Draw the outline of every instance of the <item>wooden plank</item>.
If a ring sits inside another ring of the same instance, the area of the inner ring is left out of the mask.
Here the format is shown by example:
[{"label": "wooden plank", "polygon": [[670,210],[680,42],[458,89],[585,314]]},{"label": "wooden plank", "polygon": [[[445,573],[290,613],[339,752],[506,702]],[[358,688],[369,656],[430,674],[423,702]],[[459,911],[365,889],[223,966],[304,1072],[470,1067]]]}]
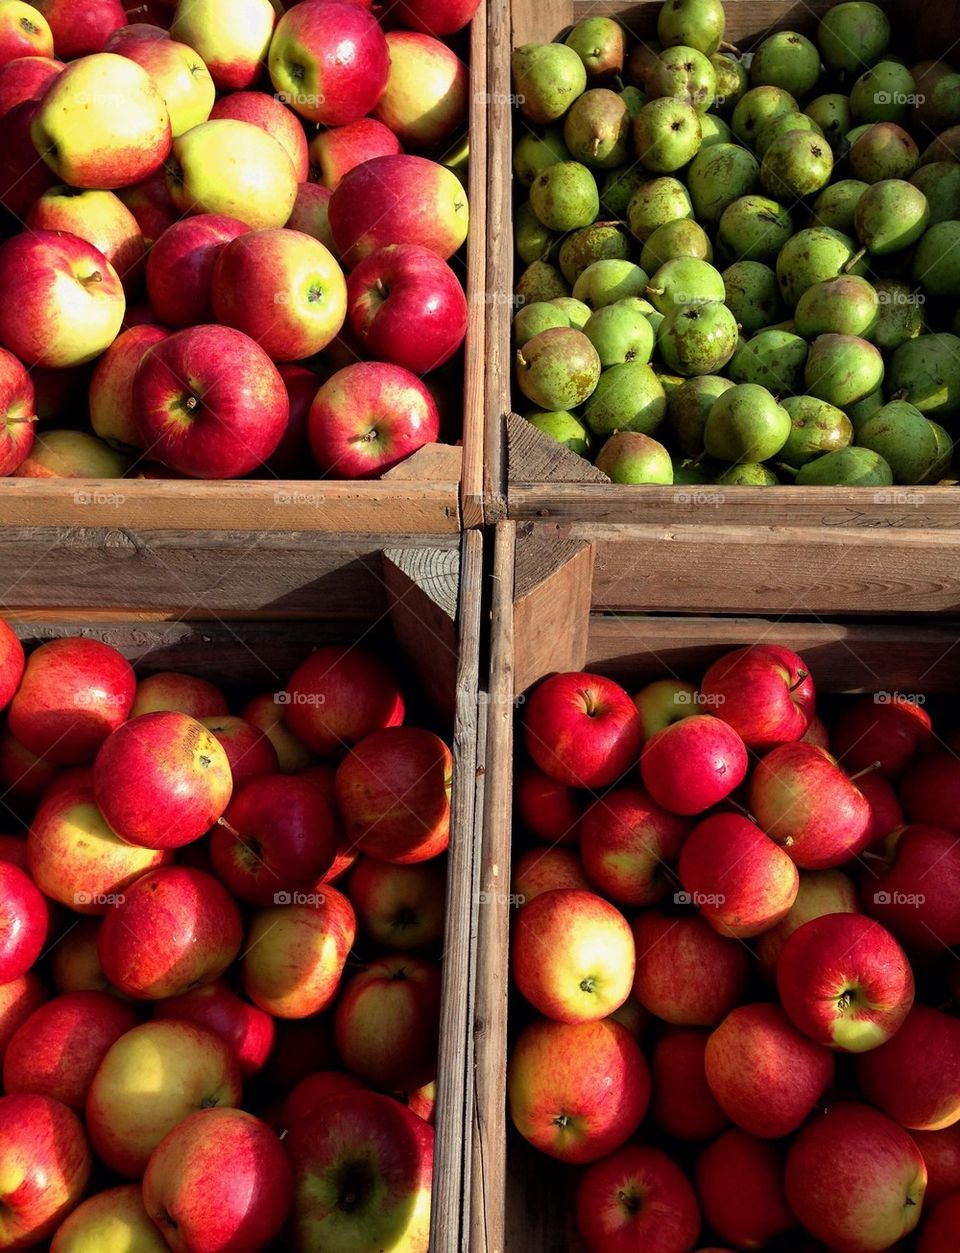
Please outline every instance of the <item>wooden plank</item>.
[{"label": "wooden plank", "polygon": [[506,1253],[587,1253],[577,1231],[573,1211],[573,1201],[582,1168],[572,1167],[548,1159],[527,1143],[511,1128],[508,1134],[508,1164],[507,1208],[504,1247]]},{"label": "wooden plank", "polygon": [[[543,433],[520,415],[510,412],[505,418],[508,463],[510,471],[509,500],[514,496],[513,483],[609,484],[610,478],[590,462]],[[571,493],[572,498],[576,499],[575,493]]]},{"label": "wooden plank", "polygon": [[509,917],[512,817],[512,771],[514,694],[513,651],[514,524],[502,522],[497,528],[492,574],[490,669],[486,716],[486,754],[481,766],[484,772],[484,798],[477,909],[474,1099],[468,1253],[503,1253],[507,1179],[505,1079],[507,1041]]},{"label": "wooden plank", "polygon": [[427,693],[433,702],[449,717],[453,717],[457,696],[457,677],[460,663],[457,621],[457,609],[460,574],[460,552],[429,548],[384,550],[382,571],[393,627],[398,640],[410,658]]},{"label": "wooden plank", "polygon": [[418,482],[451,483],[456,484],[460,482],[463,451],[462,447],[436,443],[432,443],[423,446],[404,461],[385,473],[382,477],[381,482]]},{"label": "wooden plank", "polygon": [[514,585],[514,654],[513,659],[515,694],[520,696],[533,684],[551,672],[582,669],[586,656],[587,634],[592,592],[594,549],[590,542],[572,537],[560,537],[549,528],[537,528],[527,525],[517,530]]},{"label": "wooden plank", "polygon": [[237,481],[0,479],[0,526],[30,526],[111,527],[121,523],[129,527],[176,530],[238,531],[259,529],[286,532],[397,534],[453,534],[459,530],[460,516],[457,485],[450,483],[399,484],[388,481],[357,482],[337,481]]},{"label": "wooden plank", "polygon": [[810,666],[819,692],[872,692],[878,690],[954,694],[960,689],[960,622],[934,626],[781,621],[752,618],[729,618],[612,616],[596,614],[590,620],[586,665],[633,687],[669,674],[696,681],[716,658],[731,649],[761,642],[780,644],[800,653]]},{"label": "wooden plank", "polygon": [[[569,0],[512,0],[513,47],[519,46],[528,42],[541,42],[553,40],[575,21],[575,4]],[[591,7],[591,15],[602,11],[602,3]]]}]

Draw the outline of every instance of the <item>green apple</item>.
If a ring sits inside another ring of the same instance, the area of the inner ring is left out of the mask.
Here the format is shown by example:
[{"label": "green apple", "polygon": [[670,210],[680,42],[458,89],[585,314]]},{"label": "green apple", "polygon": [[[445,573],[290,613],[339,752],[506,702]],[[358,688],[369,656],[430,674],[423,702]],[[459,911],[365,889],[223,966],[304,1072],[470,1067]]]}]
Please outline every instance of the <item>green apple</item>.
[{"label": "green apple", "polygon": [[639,711],[644,743],[657,732],[680,720],[700,712],[697,702],[697,690],[693,684],[677,679],[661,679],[650,683],[635,694],[634,703]]}]

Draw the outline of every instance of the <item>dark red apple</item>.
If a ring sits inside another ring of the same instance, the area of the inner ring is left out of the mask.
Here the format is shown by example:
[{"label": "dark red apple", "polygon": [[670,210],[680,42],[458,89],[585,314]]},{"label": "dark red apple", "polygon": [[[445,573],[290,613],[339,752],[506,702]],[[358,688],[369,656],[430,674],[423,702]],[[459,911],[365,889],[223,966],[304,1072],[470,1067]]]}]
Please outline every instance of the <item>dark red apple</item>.
[{"label": "dark red apple", "polygon": [[652,910],[639,913],[633,922],[636,953],[635,996],[642,1006],[664,1021],[678,1025],[710,1026],[719,1023],[741,999],[746,982],[749,962],[746,947],[736,941],[719,936],[697,913],[675,918]]},{"label": "dark red apple", "polygon": [[660,1251],[692,1249],[700,1229],[699,1205],[692,1186],[680,1167],[663,1151],[643,1145],[626,1145],[584,1171],[577,1184],[575,1207],[577,1228],[588,1253],[629,1253],[633,1250]]},{"label": "dark red apple", "polygon": [[[5,708],[13,698],[22,680],[25,667],[25,659],[23,647],[14,631],[4,620],[0,618],[0,709]],[[0,373],[2,373],[3,361],[0,356]]]},{"label": "dark red apple", "polygon": [[22,55],[0,65],[0,120],[14,107],[25,101],[36,101],[42,94],[49,81],[63,69],[63,63],[50,57],[34,55]]},{"label": "dark red apple", "polygon": [[750,749],[764,750],[788,741],[799,740],[806,732],[815,707],[815,691],[809,668],[797,654],[778,645],[762,644],[737,650],[723,656],[708,669],[701,684],[701,691],[717,716],[732,725]]},{"label": "dark red apple", "polygon": [[656,1043],[651,1060],[653,1083],[653,1117],[659,1128],[669,1136],[688,1141],[707,1141],[718,1135],[728,1124],[729,1120],[717,1101],[707,1081],[704,1058],[709,1032],[699,1028],[667,1028]]},{"label": "dark red apple", "polygon": [[872,860],[865,865],[861,880],[861,894],[866,911],[885,925],[908,948],[917,952],[934,954],[960,946],[960,845],[956,836],[934,826],[910,825],[897,832],[890,840],[889,862],[885,865]]},{"label": "dark red apple", "polygon": [[404,700],[396,678],[380,659],[366,649],[326,646],[318,649],[292,674],[278,704],[291,731],[312,750],[322,756],[339,758],[349,747],[374,731],[399,725],[404,719]]},{"label": "dark red apple", "polygon": [[332,192],[350,170],[375,157],[396,155],[402,152],[400,141],[390,128],[372,117],[364,117],[345,125],[319,131],[311,141],[309,151],[318,181]]},{"label": "dark red apple", "polygon": [[213,321],[211,289],[214,269],[218,254],[224,245],[251,229],[244,223],[228,216],[214,214],[199,214],[175,222],[164,231],[151,248],[146,267],[146,278],[148,295],[158,321],[169,327],[182,328]]},{"label": "dark red apple", "polygon": [[36,6],[45,16],[53,34],[56,53],[65,61],[102,52],[108,37],[127,24],[127,16],[121,0],[91,0],[79,6],[71,0],[37,0]]},{"label": "dark red apple", "polygon": [[939,827],[955,835],[960,835],[960,760],[951,752],[939,752],[916,761],[907,769],[900,786],[900,800],[910,821]]},{"label": "dark red apple", "polygon": [[91,1172],[92,1158],[82,1124],[75,1114],[59,1101],[38,1094],[18,1094],[0,1097],[0,1246],[9,1249],[43,1246],[84,1194]]},{"label": "dark red apple", "polygon": [[46,943],[49,921],[47,902],[26,872],[10,861],[0,859],[0,986],[22,977],[38,958]]},{"label": "dark red apple", "polygon": [[705,1221],[718,1236],[738,1248],[760,1248],[794,1228],[796,1221],[786,1199],[784,1184],[784,1157],[778,1146],[752,1136],[738,1128],[731,1128],[703,1150],[696,1164],[695,1184]]},{"label": "dark red apple", "polygon": [[180,995],[166,998],[156,1003],[153,1010],[153,1018],[176,1018],[200,1024],[221,1037],[229,1046],[245,1081],[258,1073],[266,1063],[275,1039],[275,1024],[271,1016],[238,997],[225,982],[219,980]]},{"label": "dark red apple", "polygon": [[268,473],[283,479],[303,479],[309,474],[312,460],[308,436],[308,423],[310,408],[324,378],[303,366],[287,362],[278,364],[278,369],[286,389],[289,402],[289,418],[287,427],[279,443],[266,464]]},{"label": "dark red apple", "polygon": [[840,714],[833,731],[832,742],[833,752],[847,771],[853,773],[865,769],[878,761],[880,773],[889,778],[898,778],[916,757],[931,752],[936,745],[930,717],[921,701],[905,699],[894,694],[880,693],[857,700]]},{"label": "dark red apple", "polygon": [[522,828],[538,839],[549,843],[576,844],[578,839],[578,827],[582,814],[582,799],[574,789],[551,778],[536,767],[525,765],[517,770],[514,791],[514,803]]},{"label": "dark red apple", "polygon": [[254,779],[276,773],[278,769],[277,753],[266,734],[245,719],[225,714],[199,717],[201,724],[215,736],[226,754],[233,782],[233,790],[236,794]]},{"label": "dark red apple", "polygon": [[855,1060],[856,1077],[864,1096],[909,1130],[938,1131],[960,1122],[960,1084],[956,1081],[960,1071],[960,1020],[941,1011],[916,1004],[891,1039]]},{"label": "dark red apple", "polygon": [[729,724],[712,715],[694,715],[674,723],[655,733],[644,745],[639,767],[645,787],[656,802],[672,813],[684,815],[699,814],[725,798],[742,783],[747,771],[747,752],[742,740]]},{"label": "dark red apple", "polygon": [[641,724],[635,705],[626,691],[608,678],[587,673],[571,672],[550,676],[537,687],[527,701],[523,720],[525,744],[528,752],[540,769],[553,779],[567,786],[599,790],[615,782],[629,770],[640,752]]}]

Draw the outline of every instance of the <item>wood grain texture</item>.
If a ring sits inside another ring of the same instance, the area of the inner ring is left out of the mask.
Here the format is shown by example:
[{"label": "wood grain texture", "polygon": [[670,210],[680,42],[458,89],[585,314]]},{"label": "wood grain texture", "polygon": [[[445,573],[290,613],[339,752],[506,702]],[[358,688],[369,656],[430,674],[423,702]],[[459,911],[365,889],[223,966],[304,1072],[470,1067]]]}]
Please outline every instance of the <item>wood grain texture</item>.
[{"label": "wood grain texture", "polygon": [[425,690],[433,702],[452,719],[457,699],[457,676],[460,664],[457,619],[457,608],[460,577],[460,552],[422,548],[418,549],[390,549],[383,552],[382,572],[392,624],[399,642],[411,660]]},{"label": "wood grain texture", "polygon": [[487,169],[487,77],[488,73],[486,4],[482,3],[471,25],[470,40],[470,160],[468,184],[470,227],[466,248],[467,274],[466,292],[470,316],[464,350],[464,410],[461,512],[463,526],[467,528],[482,525],[485,484],[486,427],[486,320],[485,316],[488,178]]},{"label": "wood grain texture", "polygon": [[592,594],[594,547],[589,541],[573,537],[559,537],[548,529],[522,525],[517,530],[514,584],[514,648],[513,659],[515,694],[519,696],[546,675],[558,671],[582,669],[586,658],[587,633]]},{"label": "wood grain texture", "polygon": [[463,452],[462,447],[438,443],[432,443],[423,446],[404,461],[385,473],[381,478],[381,482],[416,482],[459,483],[461,479]]},{"label": "wood grain texture", "polygon": [[505,420],[508,462],[510,474],[509,505],[514,493],[513,483],[609,484],[609,477],[585,459],[539,430],[518,413],[508,413]]}]

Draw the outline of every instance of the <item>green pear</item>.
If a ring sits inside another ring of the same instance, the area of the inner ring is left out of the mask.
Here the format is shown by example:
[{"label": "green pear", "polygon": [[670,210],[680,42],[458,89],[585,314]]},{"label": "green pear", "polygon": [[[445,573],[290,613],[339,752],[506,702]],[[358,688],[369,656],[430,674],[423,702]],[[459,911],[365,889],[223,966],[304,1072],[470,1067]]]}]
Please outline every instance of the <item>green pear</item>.
[{"label": "green pear", "polygon": [[514,225],[514,239],[518,257],[526,264],[545,259],[555,238],[554,234],[541,224],[528,201],[523,201],[517,207]]},{"label": "green pear", "polygon": [[576,161],[563,161],[549,166],[537,176],[530,188],[530,202],[539,220],[549,229],[557,231],[569,231],[592,224],[599,216],[599,192],[595,178],[587,167]]},{"label": "green pear", "polygon": [[541,134],[525,131],[515,145],[513,153],[513,168],[515,176],[524,186],[529,187],[540,173],[554,163],[570,160],[570,154],[564,142],[562,130],[556,127],[549,127]]},{"label": "green pear", "polygon": [[665,263],[655,272],[645,293],[657,310],[665,316],[674,309],[687,305],[721,302],[726,298],[723,277],[712,265],[696,258],[675,258]]},{"label": "green pear", "polygon": [[882,457],[868,449],[854,446],[826,453],[801,467],[795,481],[798,486],[892,486],[893,477],[889,466]]},{"label": "green pear", "polygon": [[938,457],[931,471],[928,482],[935,483],[950,476],[954,454],[954,442],[952,436],[946,429],[928,418],[936,440],[938,448]]},{"label": "green pear", "polygon": [[948,162],[936,162],[922,166],[911,176],[910,182],[923,193],[928,203],[929,215],[929,225],[934,225],[944,221],[955,219],[960,203],[960,164],[954,161]]},{"label": "green pear", "polygon": [[850,274],[818,283],[805,291],[796,305],[794,317],[797,332],[810,341],[820,335],[833,333],[842,335],[871,337],[879,312],[879,299],[876,289],[866,279]]},{"label": "green pear", "polygon": [[878,299],[878,316],[871,335],[872,341],[884,352],[892,352],[904,343],[919,336],[923,329],[922,295],[918,295],[905,283],[887,279],[880,279],[875,283]]},{"label": "green pear", "polygon": [[816,339],[810,349],[805,372],[805,380],[808,393],[843,410],[868,396],[880,386],[884,377],[884,360],[878,349],[863,338],[839,334],[823,334]]},{"label": "green pear", "polygon": [[911,103],[916,91],[916,84],[910,72],[904,65],[885,59],[860,76],[854,84],[850,93],[850,108],[854,120],[860,123],[892,122],[903,125],[907,122]]},{"label": "green pear", "polygon": [[893,123],[876,123],[852,143],[848,157],[849,167],[854,177],[871,184],[890,179],[909,179],[919,165],[919,151],[912,137],[901,127]]},{"label": "green pear", "polygon": [[845,139],[853,124],[853,120],[848,96],[837,93],[828,93],[818,97],[806,105],[804,112],[816,122],[831,145],[835,153],[843,147]]},{"label": "green pear", "polygon": [[668,395],[668,422],[680,451],[688,457],[699,457],[703,450],[703,433],[707,417],[716,399],[735,385],[732,381],[717,375],[702,375],[685,380]]},{"label": "green pear", "polygon": [[631,249],[625,230],[619,223],[599,221],[565,236],[558,253],[558,267],[571,285],[588,266],[601,259],[629,259]]},{"label": "green pear", "polygon": [[678,486],[692,486],[712,484],[715,480],[719,470],[718,464],[705,457],[696,461],[680,456],[674,456],[672,460],[673,464],[673,485]]},{"label": "green pear", "polygon": [[699,114],[701,130],[701,150],[722,143],[735,143],[735,137],[729,126],[720,118],[713,113]]},{"label": "green pear", "polygon": [[567,324],[577,329],[583,329],[591,314],[591,309],[583,302],[571,296],[554,297],[548,302],[561,310],[567,320]]},{"label": "green pear", "polygon": [[793,396],[784,398],[782,405],[789,415],[791,422],[791,431],[780,455],[781,461],[795,469],[825,453],[848,447],[852,443],[854,430],[849,418],[842,410],[812,396]]},{"label": "green pear", "polygon": [[630,361],[612,366],[604,371],[584,410],[584,419],[594,433],[603,437],[621,431],[639,432],[650,435],[656,432],[666,416],[667,402],[665,391],[658,377],[649,364],[639,361]]},{"label": "green pear", "polygon": [[803,35],[793,31],[779,31],[764,39],[754,53],[750,68],[750,82],[753,87],[771,86],[781,88],[797,98],[805,97],[815,88],[820,76],[820,54],[816,46]]},{"label": "green pear", "polygon": [[662,49],[659,44],[639,42],[633,46],[628,56],[623,77],[626,84],[638,86],[649,98],[659,93],[655,91],[656,77],[662,67],[658,57]]},{"label": "green pear", "polygon": [[631,296],[642,296],[649,282],[649,275],[641,267],[630,261],[618,260],[601,260],[591,264],[580,275],[574,285],[573,296],[593,310]]},{"label": "green pear", "polygon": [[743,333],[749,336],[760,330],[777,322],[782,316],[783,311],[775,272],[768,266],[756,261],[740,261],[727,268],[721,276],[726,293],[725,301],[736,319]]},{"label": "green pear", "polygon": [[615,483],[636,485],[645,484],[671,485],[673,481],[673,469],[670,455],[662,444],[641,433],[624,431],[613,434],[606,442],[598,454],[594,464]]},{"label": "green pear", "polygon": [[736,200],[723,211],[718,228],[718,240],[735,260],[773,261],[793,234],[794,227],[790,212],[777,202],[766,197],[755,195],[748,195]]},{"label": "green pear", "polygon": [[745,93],[734,109],[731,121],[732,128],[736,136],[742,143],[752,146],[763,128],[781,114],[800,111],[797,102],[789,92],[774,86],[752,87]]},{"label": "green pear", "polygon": [[847,406],[846,412],[855,432],[882,408],[885,402],[882,387],[854,405]]},{"label": "green pear", "polygon": [[692,219],[694,214],[687,188],[678,179],[668,176],[663,176],[645,182],[639,186],[631,198],[627,210],[627,221],[630,231],[644,243],[660,225],[679,219]]},{"label": "green pear", "polygon": [[823,133],[817,122],[804,113],[795,112],[782,114],[765,125],[760,132],[753,147],[761,159],[775,140],[788,133],[795,131],[805,132],[823,138]]},{"label": "green pear", "polygon": [[929,206],[923,193],[909,182],[892,178],[874,184],[860,197],[855,214],[855,227],[859,240],[872,255],[880,256],[903,250],[916,242],[925,233],[929,220]]},{"label": "green pear", "polygon": [[657,342],[660,356],[670,370],[683,377],[717,373],[732,357],[737,345],[738,335],[736,320],[724,303],[681,305],[667,313],[659,329]]},{"label": "green pear", "polygon": [[575,414],[565,411],[531,411],[524,415],[528,422],[549,437],[581,456],[588,457],[591,449],[591,436],[588,429]]},{"label": "green pear", "polygon": [[817,41],[825,66],[836,73],[858,74],[878,61],[887,47],[891,34],[889,19],[877,5],[861,0],[836,4],[824,14],[817,31]]},{"label": "green pear", "polygon": [[607,170],[619,167],[626,163],[630,150],[632,123],[626,103],[617,93],[606,88],[595,88],[587,91],[572,103],[564,122],[564,140],[571,155],[575,160],[593,169]]},{"label": "green pear", "polygon": [[601,370],[599,359],[593,345],[584,333],[572,328],[555,328],[540,332],[516,352],[516,377],[521,391],[534,405],[547,410],[570,410],[577,407],[591,396],[599,381]]},{"label": "green pear", "polygon": [[886,384],[888,396],[907,400],[929,418],[953,417],[960,413],[960,337],[947,333],[923,334],[896,349],[890,361]]},{"label": "green pear", "polygon": [[947,162],[960,162],[960,125],[956,125],[943,132],[926,147],[921,156],[920,165],[924,166],[932,163]]},{"label": "green pear", "polygon": [[617,219],[625,219],[628,205],[635,192],[647,179],[646,173],[640,166],[629,166],[621,170],[611,171],[606,174],[600,187],[600,196],[601,210],[604,214]]},{"label": "green pear", "polygon": [[511,59],[514,89],[521,115],[535,124],[546,124],[562,118],[574,100],[587,89],[587,74],[583,61],[574,49],[558,43],[529,43],[514,50]]},{"label": "green pear", "polygon": [[872,130],[876,123],[866,123],[855,127],[849,131],[845,138],[845,142],[846,154],[849,155],[849,151],[858,140]]},{"label": "green pear", "polygon": [[716,484],[723,486],[776,486],[780,481],[775,473],[766,465],[753,462],[742,462],[730,466],[717,477]]},{"label": "green pear", "polygon": [[771,328],[759,332],[748,340],[741,340],[729,365],[729,375],[736,383],[751,383],[765,387],[780,397],[801,392],[804,386],[804,373],[809,347],[803,338],[788,331]]},{"label": "green pear", "polygon": [[618,93],[626,106],[630,120],[634,120],[642,108],[648,101],[646,94],[635,86],[627,85]]},{"label": "green pear", "polygon": [[766,388],[751,384],[740,384],[726,391],[716,400],[707,418],[704,430],[704,446],[709,455],[725,462],[760,462],[768,460],[780,452],[791,431],[790,417]]},{"label": "green pear", "polygon": [[848,235],[855,235],[855,215],[859,201],[870,185],[859,180],[843,179],[828,186],[820,193],[813,205],[814,223]]},{"label": "green pear", "polygon": [[593,344],[599,356],[603,368],[632,361],[648,364],[653,352],[655,337],[653,329],[643,312],[632,306],[630,302],[617,302],[596,310],[585,325],[584,332]]},{"label": "green pear", "polygon": [[828,142],[821,136],[794,130],[781,135],[770,144],[763,157],[759,176],[764,188],[772,197],[789,200],[811,195],[821,190],[829,183],[833,168],[833,155]]},{"label": "green pear", "polygon": [[658,17],[657,36],[663,47],[685,46],[692,48],[709,57],[716,53],[723,39],[725,28],[725,13],[722,0],[665,0]]},{"label": "green pear", "polygon": [[960,294],[960,254],[956,251],[960,243],[960,221],[954,220],[939,223],[929,228],[920,240],[914,256],[912,273],[915,282],[921,284],[930,296],[957,298]]},{"label": "green pear", "polygon": [[515,294],[520,305],[541,301],[547,301],[555,297],[569,295],[571,290],[558,269],[546,262],[538,260],[533,262],[524,270],[516,284]]},{"label": "green pear", "polygon": [[960,75],[956,72],[948,72],[937,78],[929,88],[928,94],[922,103],[922,122],[932,131],[944,131],[960,124]]},{"label": "green pear", "polygon": [[718,223],[725,209],[735,201],[753,191],[758,181],[760,166],[753,154],[735,144],[718,144],[701,151],[692,162],[687,173],[687,184],[697,220],[703,223]]},{"label": "green pear", "polygon": [[719,112],[730,113],[748,89],[748,73],[742,62],[724,54],[717,53],[710,57],[716,76],[716,95],[714,107]]},{"label": "green pear", "polygon": [[651,96],[672,97],[691,105],[700,113],[705,113],[712,107],[716,94],[716,75],[710,60],[702,53],[691,47],[677,45],[663,49],[658,58],[659,64],[653,75]]},{"label": "green pear", "polygon": [[657,228],[649,237],[644,245],[640,259],[640,267],[652,273],[668,261],[682,257],[694,257],[708,262],[712,260],[713,250],[708,236],[699,224],[689,219],[676,219]]},{"label": "green pear", "polygon": [[565,44],[575,51],[583,63],[589,82],[593,84],[603,84],[621,74],[624,66],[626,41],[624,27],[612,18],[600,16],[585,18],[576,23],[564,40]]},{"label": "green pear", "polygon": [[639,112],[633,122],[633,141],[637,158],[646,169],[656,174],[668,174],[680,169],[693,159],[700,147],[702,136],[700,118],[693,106],[669,97],[664,97],[648,102]]},{"label": "green pear", "polygon": [[520,308],[513,320],[513,329],[514,341],[517,348],[521,347],[541,331],[570,325],[569,320],[560,308],[548,302],[534,302]]},{"label": "green pear", "polygon": [[777,258],[776,271],[785,305],[793,309],[805,290],[819,282],[850,272],[863,276],[866,272],[865,260],[857,258],[857,249],[853,240],[842,233],[825,227],[812,227],[796,233],[782,248]]},{"label": "green pear", "polygon": [[857,431],[857,445],[870,449],[884,458],[890,467],[895,483],[909,485],[928,483],[941,461],[941,445],[933,425],[921,412],[908,402],[895,400],[887,404]]}]

